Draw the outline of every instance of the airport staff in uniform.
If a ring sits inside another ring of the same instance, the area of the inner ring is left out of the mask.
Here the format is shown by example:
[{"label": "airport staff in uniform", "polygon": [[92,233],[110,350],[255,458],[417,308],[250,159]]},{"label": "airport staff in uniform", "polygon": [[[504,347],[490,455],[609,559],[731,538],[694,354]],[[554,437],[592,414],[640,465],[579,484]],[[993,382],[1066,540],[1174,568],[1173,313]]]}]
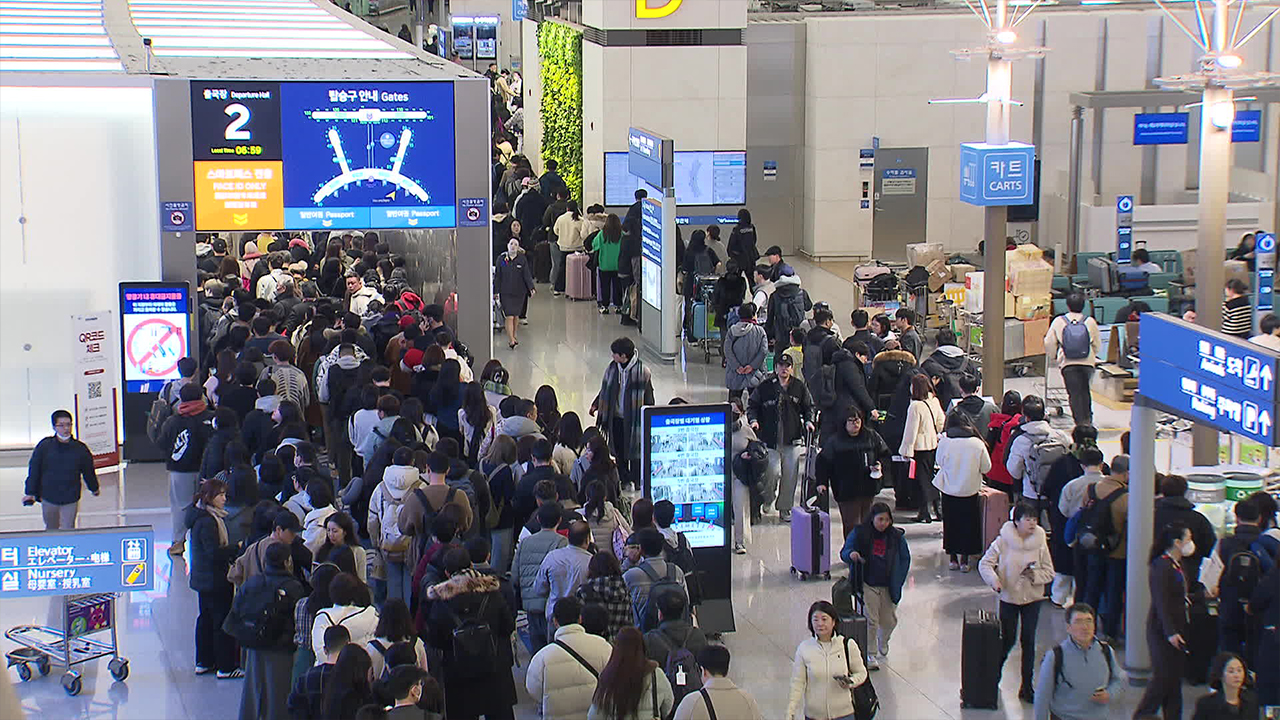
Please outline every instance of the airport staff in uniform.
[{"label": "airport staff in uniform", "polygon": [[55,434],[40,441],[36,446],[29,462],[29,471],[25,486],[23,504],[27,506],[40,501],[46,530],[71,529],[75,526],[81,492],[81,479],[95,497],[99,495],[99,484],[94,467],[92,454],[84,443],[72,437],[73,419],[68,411],[59,409],[52,414],[51,421]]}]

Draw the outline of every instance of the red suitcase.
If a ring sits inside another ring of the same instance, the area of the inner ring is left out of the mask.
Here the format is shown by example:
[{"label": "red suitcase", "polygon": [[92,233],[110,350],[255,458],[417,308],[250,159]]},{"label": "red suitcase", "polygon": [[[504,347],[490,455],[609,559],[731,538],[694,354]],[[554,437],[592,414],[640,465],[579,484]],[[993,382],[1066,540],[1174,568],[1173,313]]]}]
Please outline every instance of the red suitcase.
[{"label": "red suitcase", "polygon": [[1011,507],[1009,495],[1005,492],[983,485],[979,492],[980,514],[982,525],[983,551],[998,537],[1003,524],[1009,520]]},{"label": "red suitcase", "polygon": [[566,296],[573,300],[588,300],[593,298],[591,271],[587,268],[589,255],[585,253],[574,253],[567,256],[566,261]]}]

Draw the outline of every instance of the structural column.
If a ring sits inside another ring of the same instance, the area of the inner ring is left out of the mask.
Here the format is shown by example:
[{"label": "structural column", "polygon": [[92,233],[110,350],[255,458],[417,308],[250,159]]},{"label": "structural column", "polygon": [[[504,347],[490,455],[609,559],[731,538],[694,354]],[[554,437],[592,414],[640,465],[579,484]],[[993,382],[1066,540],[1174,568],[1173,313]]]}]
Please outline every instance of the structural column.
[{"label": "structural column", "polygon": [[[1229,193],[1231,154],[1231,118],[1234,114],[1232,91],[1218,87],[1207,87],[1204,91],[1201,112],[1199,183],[1198,250],[1195,293],[1197,324],[1213,330],[1221,330],[1223,293],[1225,280],[1224,251],[1225,216]],[[1193,465],[1215,465],[1218,461],[1218,432],[1206,426],[1197,424],[1193,429]]]},{"label": "structural column", "polygon": [[1150,656],[1145,637],[1146,618],[1150,604],[1148,555],[1154,532],[1155,460],[1155,429],[1158,411],[1145,405],[1140,395],[1135,400],[1131,413],[1130,438],[1130,463],[1126,553],[1125,652],[1124,665],[1131,675],[1147,675],[1150,671]]},{"label": "structural column", "polygon": [[[984,268],[983,389],[987,395],[997,399],[1003,395],[1004,360],[1005,245],[1007,237],[1007,208],[1003,206],[988,206],[984,212]],[[992,145],[1009,144],[1010,134],[1011,62],[993,53],[988,56],[986,142]]]}]

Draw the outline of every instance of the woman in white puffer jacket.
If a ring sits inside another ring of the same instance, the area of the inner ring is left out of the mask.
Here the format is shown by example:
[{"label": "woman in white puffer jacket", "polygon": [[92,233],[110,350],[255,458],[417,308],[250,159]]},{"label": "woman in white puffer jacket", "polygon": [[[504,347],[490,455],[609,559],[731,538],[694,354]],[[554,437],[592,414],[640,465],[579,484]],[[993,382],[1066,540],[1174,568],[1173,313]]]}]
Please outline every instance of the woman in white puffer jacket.
[{"label": "woman in white puffer jacket", "polygon": [[1029,703],[1034,703],[1033,682],[1036,631],[1039,613],[1045,597],[1045,586],[1053,580],[1054,570],[1046,533],[1039,525],[1036,509],[1024,502],[1013,507],[1012,521],[1004,524],[998,537],[991,543],[979,564],[980,575],[991,588],[1000,594],[999,612],[1002,629],[1003,646],[1002,667],[1014,643],[1015,634],[1021,623],[1021,686],[1019,697]]},{"label": "woman in white puffer jacket", "polygon": [[[846,638],[836,633],[838,615],[834,606],[826,601],[817,601],[810,606],[808,623],[812,637],[801,642],[797,649],[793,663],[788,704],[785,720],[809,718],[813,720],[843,720],[854,717],[851,689],[863,683],[868,677],[861,650],[852,638]],[[837,675],[848,679],[845,683],[835,680]]]}]

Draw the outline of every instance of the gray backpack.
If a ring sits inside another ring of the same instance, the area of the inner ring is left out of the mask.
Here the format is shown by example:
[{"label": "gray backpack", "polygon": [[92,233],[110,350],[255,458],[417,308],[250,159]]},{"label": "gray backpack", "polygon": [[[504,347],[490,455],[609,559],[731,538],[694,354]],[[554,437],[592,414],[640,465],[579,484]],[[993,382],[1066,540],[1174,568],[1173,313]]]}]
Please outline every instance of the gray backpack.
[{"label": "gray backpack", "polygon": [[1062,332],[1061,343],[1064,358],[1070,360],[1081,360],[1089,357],[1092,346],[1091,336],[1087,323],[1087,318],[1074,319],[1064,314],[1065,325]]}]

